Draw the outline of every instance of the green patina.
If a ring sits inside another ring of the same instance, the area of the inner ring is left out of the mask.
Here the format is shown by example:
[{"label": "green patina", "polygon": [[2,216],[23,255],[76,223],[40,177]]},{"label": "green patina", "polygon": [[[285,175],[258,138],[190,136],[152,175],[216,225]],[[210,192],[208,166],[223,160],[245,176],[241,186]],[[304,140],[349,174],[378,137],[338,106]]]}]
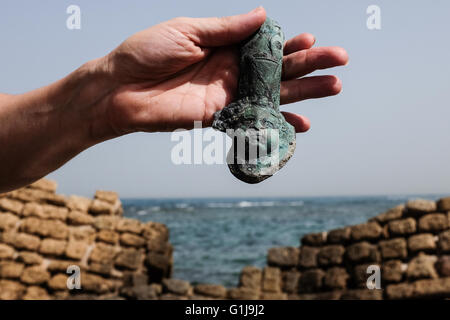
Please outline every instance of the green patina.
[{"label": "green patina", "polygon": [[[285,119],[279,111],[284,35],[278,23],[268,18],[256,33],[242,43],[240,49],[240,70],[238,99],[216,113],[212,128],[225,132],[233,138],[233,145],[228,154],[227,161],[231,172],[239,179],[248,183],[257,183],[266,179],[283,167],[293,154],[296,144],[295,130]],[[245,152],[239,152],[239,145],[245,146]],[[256,154],[248,150],[258,150]],[[260,139],[255,139],[255,134]],[[273,139],[274,135],[279,139]],[[250,154],[255,154],[253,158]]]}]

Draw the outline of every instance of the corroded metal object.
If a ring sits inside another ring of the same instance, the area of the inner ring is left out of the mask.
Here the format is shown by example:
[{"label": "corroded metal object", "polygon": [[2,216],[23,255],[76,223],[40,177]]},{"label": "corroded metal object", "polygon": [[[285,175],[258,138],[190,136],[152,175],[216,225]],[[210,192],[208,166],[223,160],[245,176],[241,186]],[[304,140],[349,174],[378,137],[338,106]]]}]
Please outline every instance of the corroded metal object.
[{"label": "corroded metal object", "polygon": [[[249,183],[257,183],[266,179],[281,169],[294,153],[296,143],[295,136],[295,130],[285,119],[279,111],[284,35],[278,23],[268,18],[256,33],[241,44],[240,51],[240,71],[238,99],[216,113],[213,124],[213,128],[227,133],[233,140],[233,144],[227,156],[227,163],[232,174],[242,181]],[[256,154],[253,150],[257,150]]]}]

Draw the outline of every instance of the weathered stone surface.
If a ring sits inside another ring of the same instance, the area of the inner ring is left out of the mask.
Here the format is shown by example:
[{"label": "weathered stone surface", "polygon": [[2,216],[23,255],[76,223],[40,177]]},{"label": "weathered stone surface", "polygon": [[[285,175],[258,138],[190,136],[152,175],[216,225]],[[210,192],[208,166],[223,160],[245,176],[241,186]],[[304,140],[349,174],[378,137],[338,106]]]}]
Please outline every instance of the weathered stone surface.
[{"label": "weathered stone surface", "polygon": [[123,245],[127,246],[140,247],[144,245],[145,243],[145,239],[135,234],[134,234],[126,232],[120,235],[120,243]]},{"label": "weathered stone surface", "polygon": [[9,213],[0,213],[0,230],[7,231],[15,228],[20,219],[16,215]]},{"label": "weathered stone surface", "polygon": [[446,255],[447,256],[443,256],[439,257],[439,259],[436,265],[436,268],[441,277],[450,277],[450,256]]},{"label": "weathered stone surface", "polygon": [[391,236],[400,236],[412,234],[416,232],[416,223],[415,219],[411,218],[405,218],[407,219],[396,220],[389,222],[388,226],[389,228],[389,232]]},{"label": "weathered stone surface", "polygon": [[428,214],[423,216],[419,219],[418,226],[420,231],[423,232],[429,232],[436,233],[445,230],[449,228],[449,224],[446,214],[435,213],[433,214]]},{"label": "weathered stone surface", "polygon": [[324,286],[329,289],[334,290],[338,290],[345,289],[347,285],[347,282],[349,278],[348,274],[344,268],[336,267],[332,267],[326,271],[324,278]]},{"label": "weathered stone surface", "polygon": [[116,247],[102,243],[97,243],[91,253],[89,257],[89,261],[108,263],[113,262],[118,252],[118,250]]},{"label": "weathered stone surface", "polygon": [[288,271],[283,271],[282,274],[282,291],[291,294],[297,293],[298,291],[298,286],[301,273],[295,270],[290,270]]},{"label": "weathered stone surface", "polygon": [[403,213],[405,209],[405,205],[399,205],[395,207],[390,209],[383,213],[369,220],[371,221],[375,221],[381,224],[385,224],[389,222],[390,221],[400,219],[403,217]]},{"label": "weathered stone surface", "polygon": [[141,222],[137,220],[133,219],[131,219],[123,218],[122,220],[121,218],[117,225],[117,231],[122,232],[128,232],[132,233],[139,234],[142,232],[143,227]]},{"label": "weathered stone surface", "polygon": [[164,254],[168,256],[171,256],[173,252],[173,246],[168,242],[157,240],[152,240],[147,242],[147,251],[152,252]]},{"label": "weathered stone surface", "polygon": [[439,234],[439,242],[438,240],[439,249],[443,252],[450,252],[450,229]]},{"label": "weathered stone surface", "polygon": [[288,299],[293,300],[338,300],[340,299],[342,295],[342,291],[332,291],[330,292],[306,293],[297,295],[290,295],[289,294]]},{"label": "weathered stone surface", "polygon": [[80,241],[85,242],[89,244],[93,243],[96,237],[96,233],[95,229],[91,226],[73,226],[69,228],[69,240]]},{"label": "weathered stone surface", "polygon": [[133,270],[138,268],[141,263],[143,259],[143,254],[138,250],[131,248],[127,249],[122,249],[117,256],[115,260],[115,264],[117,267],[131,269]]},{"label": "weathered stone surface", "polygon": [[52,219],[64,221],[66,220],[68,213],[68,209],[64,207],[57,206],[49,204],[44,204],[39,207],[40,209],[36,214],[35,216],[40,217],[44,219]]},{"label": "weathered stone surface", "polygon": [[424,234],[419,234],[409,237],[408,242],[408,248],[410,252],[416,252],[420,251],[431,252],[435,250],[436,248],[436,243],[433,235],[428,233],[422,233]]},{"label": "weathered stone surface", "polygon": [[322,288],[322,284],[324,276],[325,276],[325,272],[320,269],[311,269],[304,271],[301,275],[299,285],[299,292],[306,292],[304,293],[318,291]]},{"label": "weathered stone surface", "polygon": [[39,180],[34,182],[28,186],[29,188],[38,189],[45,191],[54,193],[55,192],[57,188],[57,184],[55,181],[46,179],[41,179]]},{"label": "weathered stone surface", "polygon": [[369,277],[372,273],[367,272],[369,267],[374,264],[368,263],[364,263],[366,264],[362,264],[354,266],[352,272],[352,282],[353,286],[360,288],[367,288],[367,281]]},{"label": "weathered stone surface", "polygon": [[60,260],[52,259],[48,265],[47,270],[51,272],[62,272],[66,273],[67,272],[69,267],[75,265],[75,266],[79,266],[79,262],[75,261],[64,260]]},{"label": "weathered stone surface", "polygon": [[15,214],[20,215],[23,209],[23,204],[19,201],[11,199],[5,198],[0,198],[0,210],[7,211],[8,211]]},{"label": "weathered stone surface", "polygon": [[241,287],[245,287],[254,290],[258,291],[261,289],[262,279],[262,272],[259,268],[251,266],[247,266],[242,269],[240,276],[239,285]]},{"label": "weathered stone surface", "polygon": [[66,249],[67,243],[67,241],[63,240],[57,240],[48,238],[41,240],[41,244],[39,249],[39,253],[46,255],[50,255],[57,256],[63,255]]},{"label": "weathered stone surface", "polygon": [[402,281],[404,272],[403,271],[403,265],[401,261],[399,260],[392,260],[385,262],[382,266],[382,271],[381,273],[383,281],[388,282],[398,282]]},{"label": "weathered stone surface", "polygon": [[27,265],[38,265],[42,263],[43,261],[43,257],[38,254],[34,252],[23,251],[19,253],[18,257],[18,261],[21,262],[25,263]]},{"label": "weathered stone surface", "polygon": [[372,240],[378,239],[381,235],[382,233],[382,229],[380,225],[378,223],[374,222],[368,222],[370,223],[359,224],[361,225],[356,225],[351,227],[351,238],[353,241]]},{"label": "weathered stone surface", "polygon": [[178,295],[185,296],[190,294],[192,290],[192,288],[189,283],[189,282],[183,280],[175,279],[163,279],[162,283],[163,287],[163,292],[166,293],[170,293]]},{"label": "weathered stone surface", "polygon": [[70,240],[67,245],[65,252],[66,257],[73,259],[79,260],[83,258],[86,253],[88,246],[88,245],[85,241]]},{"label": "weathered stone surface", "polygon": [[10,278],[8,279],[20,278],[24,268],[24,264],[10,261],[0,261],[0,278]]},{"label": "weathered stone surface", "polygon": [[116,211],[118,207],[108,202],[102,200],[96,199],[94,199],[91,204],[90,209],[89,207],[89,212],[95,215],[115,215]]},{"label": "weathered stone surface", "polygon": [[335,229],[328,232],[327,241],[328,243],[333,244],[343,244],[347,243],[350,239],[351,235],[351,228],[347,227],[343,228],[337,229]]},{"label": "weathered stone surface", "polygon": [[102,216],[95,217],[94,225],[97,229],[102,230],[109,230],[114,231],[116,227],[119,220],[119,218],[115,216],[114,216],[100,215]]},{"label": "weathered stone surface", "polygon": [[248,287],[241,287],[239,288],[232,288],[228,290],[227,295],[228,299],[235,300],[255,300],[259,299],[259,291],[256,290]]},{"label": "weathered stone surface", "polygon": [[211,297],[219,299],[223,299],[226,297],[227,291],[225,287],[221,285],[213,284],[199,284],[194,287],[194,293],[203,296]]},{"label": "weathered stone surface", "polygon": [[356,289],[352,290],[348,290],[342,293],[341,300],[381,300],[382,298],[382,290],[375,289],[369,290],[371,289]]},{"label": "weathered stone surface", "polygon": [[[122,287],[120,290],[121,295],[133,300],[153,300],[158,299],[158,297],[161,293],[161,291],[157,289],[156,288],[154,284],[150,284],[152,285],[142,285],[131,287]],[[174,296],[179,297],[179,296],[174,295]]]},{"label": "weathered stone surface", "polygon": [[32,202],[47,203],[56,205],[61,206],[65,206],[67,201],[65,197],[61,195],[54,194],[54,193],[38,189],[28,188],[21,188],[23,189],[16,190],[11,193],[11,197],[17,200],[28,202]]},{"label": "weathered stone surface", "polygon": [[15,253],[15,252],[14,248],[8,245],[1,243],[0,244],[0,259],[12,259]]},{"label": "weathered stone surface", "polygon": [[66,224],[58,220],[52,220],[40,219],[33,217],[22,219],[21,230],[27,233],[34,234],[45,237],[49,237],[57,239],[66,239],[69,234],[69,230]]},{"label": "weathered stone surface", "polygon": [[440,212],[446,212],[450,211],[450,197],[444,197],[446,198],[442,198],[437,201],[437,210]]},{"label": "weathered stone surface", "polygon": [[164,278],[169,278],[172,270],[172,258],[164,254],[150,252],[145,259],[145,263],[147,267],[149,275],[149,282],[160,282]]},{"label": "weathered stone surface", "polygon": [[24,300],[50,300],[50,296],[48,294],[47,290],[44,289],[44,288],[37,286],[31,286],[27,288],[25,293],[23,297],[21,298]]},{"label": "weathered stone surface", "polygon": [[300,248],[299,265],[300,267],[305,268],[310,268],[317,267],[317,256],[319,252],[320,248],[318,248],[304,245]]},{"label": "weathered stone surface", "polygon": [[115,204],[120,200],[119,197],[118,193],[111,191],[97,190],[95,194],[95,198],[109,203],[111,204]]},{"label": "weathered stone surface", "polygon": [[153,241],[158,241],[167,242],[169,239],[169,230],[166,225],[160,223],[154,222],[148,222],[142,225],[142,236],[148,240]]},{"label": "weathered stone surface", "polygon": [[273,267],[266,267],[263,269],[262,280],[262,290],[266,292],[280,292],[281,290],[281,274],[280,269]]},{"label": "weathered stone surface", "polygon": [[315,246],[321,246],[326,244],[327,238],[327,232],[321,232],[319,233],[313,233],[304,235],[301,239],[301,243],[304,245]]},{"label": "weathered stone surface", "polygon": [[92,216],[81,211],[77,211],[73,210],[71,211],[70,211],[67,217],[67,222],[72,225],[91,225],[94,223],[94,219]]},{"label": "weathered stone surface", "polygon": [[450,295],[450,278],[443,278],[439,279],[429,279],[419,280],[414,283],[414,298],[448,298]]},{"label": "weathered stone surface", "polygon": [[91,262],[89,266],[89,271],[93,273],[109,276],[112,273],[114,266],[112,263],[105,263]]},{"label": "weathered stone surface", "polygon": [[21,298],[25,290],[24,286],[18,282],[9,280],[0,280],[0,300],[16,300]]},{"label": "weathered stone surface", "polygon": [[33,251],[37,250],[40,244],[40,240],[38,237],[24,233],[20,233],[13,231],[9,231],[7,232],[3,232],[2,237],[2,241],[7,244],[14,246],[15,248],[28,250]]},{"label": "weathered stone surface", "polygon": [[408,265],[406,273],[408,278],[409,279],[432,278],[437,278],[438,276],[434,266],[437,260],[435,256],[419,255],[411,260]]},{"label": "weathered stone surface", "polygon": [[437,207],[435,202],[430,200],[420,199],[414,199],[416,200],[411,200],[406,203],[406,210],[408,214],[417,215],[419,215],[434,212],[436,211]]},{"label": "weathered stone surface", "polygon": [[317,256],[317,258],[319,265],[324,266],[339,265],[342,263],[345,250],[345,248],[341,245],[329,245],[321,248]]},{"label": "weathered stone surface", "polygon": [[407,256],[407,244],[405,239],[401,238],[394,238],[396,239],[386,240],[380,241],[379,244],[380,249],[382,258],[385,259],[405,259]]},{"label": "weathered stone surface", "polygon": [[269,266],[273,266],[283,268],[290,268],[298,266],[299,256],[299,249],[294,247],[279,247],[277,248],[273,248],[269,249],[267,258],[267,262]]},{"label": "weathered stone surface", "polygon": [[21,282],[32,285],[36,285],[41,284],[47,282],[50,278],[50,273],[40,266],[31,266],[26,268],[25,268],[21,276]]},{"label": "weathered stone surface", "polygon": [[81,283],[83,291],[94,292],[99,293],[103,293],[107,292],[111,289],[113,285],[110,280],[104,278],[98,275],[87,273],[82,272],[81,275]]},{"label": "weathered stone surface", "polygon": [[72,211],[74,211],[87,212],[91,206],[92,200],[84,197],[73,195],[68,198],[67,205],[67,207]]},{"label": "weathered stone surface", "polygon": [[119,240],[119,235],[117,232],[109,230],[100,230],[97,234],[96,240],[98,241],[102,241],[106,243],[112,244],[116,244]]},{"label": "weathered stone surface", "polygon": [[287,294],[282,292],[261,292],[259,300],[287,300]]},{"label": "weathered stone surface", "polygon": [[406,299],[411,298],[414,294],[414,285],[410,283],[401,283],[399,284],[392,284],[387,286],[386,290],[386,294],[389,299]]},{"label": "weathered stone surface", "polygon": [[378,251],[376,246],[364,241],[362,242],[356,243],[346,248],[346,256],[349,261],[354,263],[373,262],[378,262],[380,259],[380,255]]},{"label": "weathered stone surface", "polygon": [[53,290],[68,290],[67,282],[69,275],[67,274],[60,273],[55,275],[48,281],[48,287]]}]

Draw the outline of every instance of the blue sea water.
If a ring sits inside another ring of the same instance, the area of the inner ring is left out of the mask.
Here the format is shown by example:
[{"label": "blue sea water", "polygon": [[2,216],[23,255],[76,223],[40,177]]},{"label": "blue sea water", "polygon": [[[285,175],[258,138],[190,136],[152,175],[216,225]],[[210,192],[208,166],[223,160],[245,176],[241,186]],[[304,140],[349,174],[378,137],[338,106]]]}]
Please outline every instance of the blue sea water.
[{"label": "blue sea water", "polygon": [[322,231],[364,222],[369,218],[406,201],[417,197],[435,200],[440,196],[420,196],[335,197],[234,199],[122,199],[126,216],[144,221],[154,221],[166,224],[170,230],[170,241],[174,247],[174,278],[187,280],[193,283],[218,283],[228,287],[237,285],[239,272],[245,265],[265,266],[268,248],[279,246],[298,246],[301,237],[306,233]]}]

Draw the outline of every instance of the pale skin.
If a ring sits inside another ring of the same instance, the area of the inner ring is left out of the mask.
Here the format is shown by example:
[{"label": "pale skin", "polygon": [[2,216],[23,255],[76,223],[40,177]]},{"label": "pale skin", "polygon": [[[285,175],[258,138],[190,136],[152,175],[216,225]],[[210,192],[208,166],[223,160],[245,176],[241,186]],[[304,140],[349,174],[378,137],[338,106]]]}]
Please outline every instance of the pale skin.
[{"label": "pale skin", "polygon": [[[255,32],[265,20],[266,12],[262,7],[245,14],[222,18],[176,18],[142,31],[130,37],[117,48],[105,56],[88,62],[64,78],[50,85],[22,94],[14,95],[0,94],[0,192],[5,192],[28,184],[55,170],[84,150],[103,141],[138,131],[151,132],[171,131],[180,128],[192,129],[194,121],[202,121],[204,126],[211,125],[214,112],[220,110],[235,98],[239,73],[237,44]],[[315,70],[330,68],[347,64],[348,58],[346,51],[338,47],[313,47],[315,39],[311,34],[303,33],[287,41],[284,46],[283,75],[281,86],[281,105],[308,99],[325,97],[337,94],[341,91],[341,82],[336,76],[306,76]],[[297,132],[305,132],[311,127],[307,117],[292,113],[284,113],[287,120],[295,127]]]}]

